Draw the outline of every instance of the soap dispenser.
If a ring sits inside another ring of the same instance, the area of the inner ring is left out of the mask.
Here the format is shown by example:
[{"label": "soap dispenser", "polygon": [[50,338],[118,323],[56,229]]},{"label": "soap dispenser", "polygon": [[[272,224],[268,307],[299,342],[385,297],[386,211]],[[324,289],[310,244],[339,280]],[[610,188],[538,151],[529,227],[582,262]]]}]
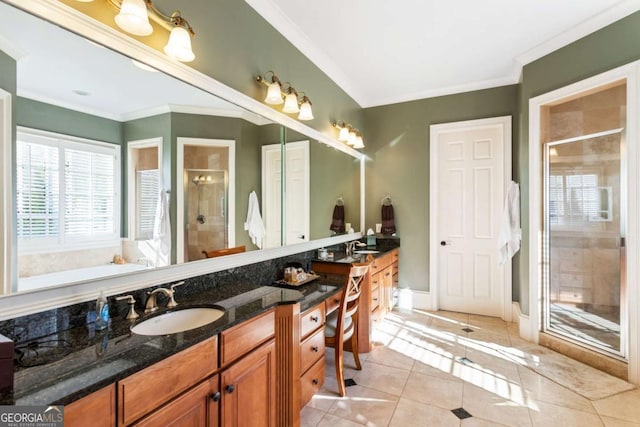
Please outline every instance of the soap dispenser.
[{"label": "soap dispenser", "polygon": [[95,330],[102,330],[108,327],[109,319],[109,307],[108,302],[104,294],[103,290],[101,290],[98,298],[96,304],[96,311]]}]

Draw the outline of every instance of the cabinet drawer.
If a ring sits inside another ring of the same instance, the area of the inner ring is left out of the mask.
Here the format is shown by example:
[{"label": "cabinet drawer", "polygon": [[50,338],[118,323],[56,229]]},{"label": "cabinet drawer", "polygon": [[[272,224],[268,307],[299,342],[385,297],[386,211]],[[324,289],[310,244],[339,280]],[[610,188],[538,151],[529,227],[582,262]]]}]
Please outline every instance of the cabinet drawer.
[{"label": "cabinet drawer", "polygon": [[379,305],[380,299],[380,287],[376,287],[371,290],[371,311],[373,311],[377,309]]},{"label": "cabinet drawer", "polygon": [[218,389],[218,376],[214,376],[193,388],[167,404],[135,424],[136,427],[201,427],[217,425],[218,419],[217,403],[214,403],[211,399],[213,395]]},{"label": "cabinet drawer", "polygon": [[80,426],[87,426],[87,420],[91,419],[91,425],[97,427],[114,427],[116,423],[116,404],[115,400],[116,393],[115,383],[65,406],[64,411],[64,425],[68,427]]},{"label": "cabinet drawer", "polygon": [[325,313],[327,315],[338,309],[340,301],[341,294],[339,293],[338,293],[326,300],[325,303],[326,308]]},{"label": "cabinet drawer", "polygon": [[301,378],[301,409],[312,398],[314,394],[318,392],[324,383],[325,363],[324,356],[314,364]]},{"label": "cabinet drawer", "polygon": [[319,330],[301,343],[300,347],[301,367],[300,372],[303,373],[320,358],[324,356],[325,341],[324,332],[324,328],[320,328]]},{"label": "cabinet drawer", "polygon": [[324,325],[325,319],[324,303],[310,309],[303,313],[300,319],[300,330],[301,338],[305,338],[318,328]]},{"label": "cabinet drawer", "polygon": [[249,351],[275,336],[275,311],[272,310],[268,312],[226,330],[221,333],[221,362],[222,366],[226,366],[249,352]]},{"label": "cabinet drawer", "polygon": [[118,382],[118,426],[127,425],[154,410],[167,401],[214,373],[217,368],[217,336],[214,336],[130,376]]}]

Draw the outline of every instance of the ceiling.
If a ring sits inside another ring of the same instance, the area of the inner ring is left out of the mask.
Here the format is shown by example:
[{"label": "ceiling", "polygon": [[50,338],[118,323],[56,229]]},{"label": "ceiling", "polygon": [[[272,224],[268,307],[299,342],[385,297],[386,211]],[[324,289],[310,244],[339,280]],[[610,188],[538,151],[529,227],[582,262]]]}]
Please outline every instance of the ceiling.
[{"label": "ceiling", "polygon": [[10,6],[0,1],[0,14],[3,18],[3,23],[0,27],[0,49],[6,52],[17,60],[17,91],[19,96],[119,121],[125,121],[173,111],[178,112],[235,117],[241,117],[257,124],[266,124],[267,120],[213,95],[153,69],[142,69],[129,58]]},{"label": "ceiling", "polygon": [[640,0],[455,0],[406,0],[398,1],[366,0],[328,0],[312,2],[296,0],[245,0],[273,26],[332,79],[363,108],[517,83],[520,79],[522,66],[640,9]]}]

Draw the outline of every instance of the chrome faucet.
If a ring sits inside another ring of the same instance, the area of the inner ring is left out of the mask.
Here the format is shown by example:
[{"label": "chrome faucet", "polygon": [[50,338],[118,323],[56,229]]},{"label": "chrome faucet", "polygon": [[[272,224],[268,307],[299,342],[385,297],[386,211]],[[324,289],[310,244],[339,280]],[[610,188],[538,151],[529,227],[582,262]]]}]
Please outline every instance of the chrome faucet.
[{"label": "chrome faucet", "polygon": [[350,241],[352,242],[347,242],[345,243],[346,247],[346,252],[347,256],[352,256],[353,254],[354,249],[356,241]]},{"label": "chrome faucet", "polygon": [[178,305],[174,297],[175,292],[175,288],[185,283],[183,281],[171,285],[170,289],[164,288],[158,288],[152,291],[147,293],[149,296],[146,302],[144,313],[147,314],[155,312],[158,309],[157,304],[157,294],[162,293],[169,298],[165,308],[173,308]]}]

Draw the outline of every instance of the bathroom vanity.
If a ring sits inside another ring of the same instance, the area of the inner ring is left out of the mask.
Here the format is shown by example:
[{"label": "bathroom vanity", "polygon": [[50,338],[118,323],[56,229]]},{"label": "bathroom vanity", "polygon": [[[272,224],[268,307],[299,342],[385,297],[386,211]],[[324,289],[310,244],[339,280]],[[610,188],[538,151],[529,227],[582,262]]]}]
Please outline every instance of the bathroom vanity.
[{"label": "bathroom vanity", "polygon": [[[399,241],[391,240],[387,242],[382,242],[375,246],[369,246],[359,254],[355,251],[354,255],[349,256],[344,252],[338,252],[334,253],[333,259],[313,259],[312,269],[318,274],[325,277],[329,274],[336,274],[347,276],[352,263],[366,262],[369,255],[373,258],[362,290],[359,314],[358,342],[359,352],[364,353],[371,351],[372,347],[372,333],[383,318],[397,304],[398,292],[399,252]],[[331,302],[337,304],[340,300]]]}]

